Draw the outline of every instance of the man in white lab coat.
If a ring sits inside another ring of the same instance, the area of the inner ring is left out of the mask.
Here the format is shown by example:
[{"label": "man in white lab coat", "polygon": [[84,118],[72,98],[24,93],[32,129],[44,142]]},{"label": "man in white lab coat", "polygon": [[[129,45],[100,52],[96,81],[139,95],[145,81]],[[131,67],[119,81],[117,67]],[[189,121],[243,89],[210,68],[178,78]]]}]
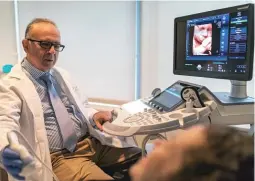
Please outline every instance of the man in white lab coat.
[{"label": "man in white lab coat", "polygon": [[[27,27],[25,34],[25,38],[22,42],[26,56],[22,62],[14,66],[9,74],[4,77],[0,87],[0,151],[1,165],[9,173],[10,179],[25,179],[19,174],[24,164],[17,153],[8,146],[7,133],[12,130],[18,130],[26,137],[34,150],[43,162],[54,171],[58,178],[62,181],[99,180],[109,180],[114,179],[101,169],[110,166],[115,166],[115,168],[120,168],[135,162],[140,156],[140,149],[131,143],[127,143],[123,138],[115,137],[105,134],[102,130],[103,123],[112,119],[110,112],[104,111],[99,112],[89,107],[86,98],[81,95],[77,86],[74,85],[67,73],[63,70],[58,68],[53,68],[58,58],[58,54],[64,49],[64,45],[61,45],[61,40],[60,33],[55,23],[50,20],[38,18],[32,21]],[[48,181],[52,181],[52,175],[39,161],[36,166],[36,171],[30,176],[25,180]]]}]

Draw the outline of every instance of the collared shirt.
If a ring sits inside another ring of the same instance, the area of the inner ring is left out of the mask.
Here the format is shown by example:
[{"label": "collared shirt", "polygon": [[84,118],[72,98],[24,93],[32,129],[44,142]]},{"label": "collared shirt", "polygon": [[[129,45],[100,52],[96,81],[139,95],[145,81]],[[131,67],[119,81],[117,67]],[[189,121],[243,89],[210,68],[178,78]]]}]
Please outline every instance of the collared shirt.
[{"label": "collared shirt", "polygon": [[[22,62],[22,67],[24,71],[27,75],[32,81],[41,100],[43,112],[44,114],[45,126],[49,143],[50,151],[52,152],[57,151],[63,149],[63,141],[58,123],[53,108],[51,104],[49,95],[48,94],[47,87],[46,83],[42,80],[39,78],[47,72],[45,72],[41,71],[36,68],[26,59]],[[75,131],[78,138],[78,139],[85,135],[88,129],[86,122],[83,119],[83,117],[79,111],[76,107],[76,106],[71,103],[70,100],[57,82],[52,75],[53,84],[59,96],[66,108],[68,112],[71,119],[73,120],[74,124]]]}]

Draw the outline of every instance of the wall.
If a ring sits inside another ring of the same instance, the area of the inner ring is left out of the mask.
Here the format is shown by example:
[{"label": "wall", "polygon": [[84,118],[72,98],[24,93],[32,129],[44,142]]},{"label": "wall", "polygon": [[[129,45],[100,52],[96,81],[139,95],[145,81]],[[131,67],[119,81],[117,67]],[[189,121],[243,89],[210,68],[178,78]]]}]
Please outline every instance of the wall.
[{"label": "wall", "polygon": [[134,84],[135,80],[134,76],[135,48],[135,2],[129,1],[118,2],[86,1],[81,2],[75,1],[63,1],[59,2],[49,1],[19,1],[18,5],[19,9],[20,38],[24,38],[24,34],[26,26],[33,18],[40,17],[50,18],[56,22],[61,32],[62,38],[62,43],[67,46],[60,55],[57,65],[67,69],[75,80],[81,85],[81,89],[85,92],[88,97],[95,97],[109,99],[126,100],[130,100],[134,99]]},{"label": "wall", "polygon": [[[21,39],[24,37],[24,31],[27,24],[32,18],[39,17],[47,17],[51,18],[57,22],[61,30],[63,43],[66,45],[66,49],[61,54],[58,64],[71,72],[73,78],[82,85],[82,90],[90,97],[96,97],[108,99],[127,100],[132,100],[134,97],[134,91],[135,23],[135,2],[66,2],[42,1],[37,2],[27,1],[19,1],[19,31]],[[165,88],[177,80],[184,80],[205,85],[213,91],[229,91],[230,87],[230,81],[224,80],[173,75],[172,70],[173,56],[172,52],[173,48],[173,21],[175,17],[198,12],[242,4],[241,1],[209,1],[203,2],[185,1],[142,1],[142,49],[141,57],[142,61],[141,72],[141,93],[142,97],[150,95],[152,89],[156,87]],[[1,52],[0,67],[4,64],[9,63],[13,64],[17,62],[17,58],[15,38],[14,7],[12,1],[0,1],[0,11],[4,16],[0,17],[1,28],[0,32],[0,48]],[[254,97],[254,79],[248,83],[248,94]],[[40,8],[35,8],[35,6],[40,6]]]},{"label": "wall", "polygon": [[[142,3],[142,80],[141,93],[142,97],[150,95],[152,90],[156,87],[165,88],[178,80],[190,81],[191,82],[207,86],[211,91],[230,91],[230,80],[221,80],[208,78],[204,78],[184,76],[178,76],[173,74],[173,49],[174,27],[174,18],[199,12],[243,4],[241,1],[206,1],[204,2],[200,1],[194,2],[196,1],[157,1],[155,2],[147,1]],[[254,96],[254,79],[248,83],[248,95]]]},{"label": "wall", "polygon": [[13,2],[11,1],[0,1],[0,15],[1,13],[0,20],[0,26],[1,24],[0,33],[0,51],[1,55],[0,62],[0,72],[1,72],[3,64],[15,64],[17,61],[16,45],[15,32],[15,28],[14,9]]}]

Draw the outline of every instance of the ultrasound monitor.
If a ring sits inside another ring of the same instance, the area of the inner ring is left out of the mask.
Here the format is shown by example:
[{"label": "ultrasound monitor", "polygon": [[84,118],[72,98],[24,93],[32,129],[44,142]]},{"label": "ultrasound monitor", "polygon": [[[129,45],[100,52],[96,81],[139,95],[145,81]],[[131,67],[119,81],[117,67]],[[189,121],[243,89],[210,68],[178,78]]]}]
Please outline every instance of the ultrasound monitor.
[{"label": "ultrasound monitor", "polygon": [[175,20],[174,39],[174,74],[183,75],[204,77],[224,79],[244,81],[248,81],[252,79],[253,65],[254,41],[254,4],[246,4],[238,6],[195,14],[176,18]]}]

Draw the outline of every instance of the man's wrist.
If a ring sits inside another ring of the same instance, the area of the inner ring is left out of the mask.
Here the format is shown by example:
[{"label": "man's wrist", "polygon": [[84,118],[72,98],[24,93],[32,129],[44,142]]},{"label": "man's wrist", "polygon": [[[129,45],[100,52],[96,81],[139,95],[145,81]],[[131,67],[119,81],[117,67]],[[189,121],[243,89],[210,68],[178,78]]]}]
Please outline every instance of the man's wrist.
[{"label": "man's wrist", "polygon": [[93,125],[91,126],[95,128],[96,126],[94,119],[94,115],[97,113],[93,113],[95,114],[92,114],[89,118],[90,124]]}]

